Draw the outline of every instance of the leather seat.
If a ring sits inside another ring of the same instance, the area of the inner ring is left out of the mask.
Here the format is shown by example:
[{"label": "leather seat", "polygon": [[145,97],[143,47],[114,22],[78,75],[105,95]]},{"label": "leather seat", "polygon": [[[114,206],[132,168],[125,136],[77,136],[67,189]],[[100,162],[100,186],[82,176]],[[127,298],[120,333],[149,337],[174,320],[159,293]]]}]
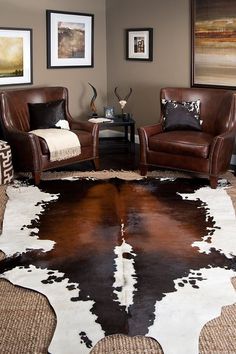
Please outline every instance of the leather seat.
[{"label": "leather seat", "polygon": [[170,169],[175,169],[182,170],[204,175],[209,177],[211,187],[216,188],[218,179],[221,174],[227,171],[229,167],[235,140],[236,112],[235,114],[236,100],[236,95],[233,91],[220,89],[200,88],[163,88],[160,92],[160,104],[164,101],[189,102],[200,100],[200,116],[202,123],[200,131],[192,130],[177,130],[165,131],[165,122],[162,109],[159,123],[149,126],[140,127],[138,130],[140,141],[140,171],[141,175],[146,175],[150,166],[158,166]]},{"label": "leather seat", "polygon": [[206,158],[209,156],[210,146],[213,136],[209,134],[201,132],[189,131],[174,131],[172,132],[168,132],[150,137],[149,142],[149,149],[154,151],[161,152],[170,153],[176,155],[180,154],[181,155],[192,156]]},{"label": "leather seat", "polygon": [[[64,87],[31,87],[33,88],[10,90],[5,90],[1,92],[0,99],[0,105],[1,121],[5,139],[8,141],[11,147],[14,170],[22,172],[31,172],[37,185],[40,181],[41,173],[43,171],[75,163],[89,160],[93,162],[95,169],[99,169],[98,141],[99,125],[93,123],[74,120],[71,116],[68,109],[68,90]],[[58,161],[50,161],[50,156],[48,147],[46,141],[34,134],[30,132],[30,123],[29,104],[36,103],[47,103],[59,100],[65,100],[65,114],[71,131],[78,135],[81,146],[81,153],[71,158]]]}]

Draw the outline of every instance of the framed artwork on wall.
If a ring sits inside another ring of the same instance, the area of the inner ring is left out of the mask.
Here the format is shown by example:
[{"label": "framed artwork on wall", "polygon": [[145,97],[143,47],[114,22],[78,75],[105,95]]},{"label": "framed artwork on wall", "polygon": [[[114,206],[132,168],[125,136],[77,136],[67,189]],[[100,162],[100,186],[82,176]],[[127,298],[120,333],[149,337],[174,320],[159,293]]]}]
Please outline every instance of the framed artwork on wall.
[{"label": "framed artwork on wall", "polygon": [[32,84],[32,29],[14,28],[0,28],[0,86],[11,85],[17,85]]},{"label": "framed artwork on wall", "polygon": [[209,1],[199,0],[191,0],[191,23],[192,41],[191,45],[192,49],[191,82],[191,86],[202,87],[236,88],[236,18],[234,14],[236,13],[236,1],[228,0]]},{"label": "framed artwork on wall", "polygon": [[129,28],[131,29],[126,29],[126,60],[131,60],[152,61],[153,59],[153,28]]},{"label": "framed artwork on wall", "polygon": [[84,67],[93,67],[94,63],[93,62],[94,30],[94,15],[90,14],[77,13],[73,12],[65,12],[49,10],[46,10],[47,34],[47,68],[61,68]]}]

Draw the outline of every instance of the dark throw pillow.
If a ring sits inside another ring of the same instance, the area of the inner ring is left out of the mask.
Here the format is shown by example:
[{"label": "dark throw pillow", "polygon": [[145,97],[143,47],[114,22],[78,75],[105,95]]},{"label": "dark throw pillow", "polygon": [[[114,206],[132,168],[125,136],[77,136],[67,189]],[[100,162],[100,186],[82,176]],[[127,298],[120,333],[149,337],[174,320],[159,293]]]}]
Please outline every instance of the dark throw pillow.
[{"label": "dark throw pillow", "polygon": [[31,130],[41,129],[56,128],[57,128],[56,124],[60,121],[62,120],[62,121],[66,120],[65,105],[65,101],[66,100],[62,99],[60,100],[47,102],[45,103],[28,103],[29,112],[30,116],[30,126]]},{"label": "dark throw pillow", "polygon": [[200,100],[187,102],[187,101],[180,102],[162,99],[162,111],[164,122],[164,131],[183,130],[189,130],[202,131],[201,127],[200,112]]}]

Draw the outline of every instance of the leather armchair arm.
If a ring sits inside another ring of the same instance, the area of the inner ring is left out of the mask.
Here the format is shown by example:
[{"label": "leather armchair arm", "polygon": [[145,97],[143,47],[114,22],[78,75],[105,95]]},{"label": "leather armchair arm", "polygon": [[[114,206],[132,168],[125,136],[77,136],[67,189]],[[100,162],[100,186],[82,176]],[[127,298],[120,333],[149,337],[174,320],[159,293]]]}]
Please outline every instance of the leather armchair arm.
[{"label": "leather armchair arm", "polygon": [[138,128],[144,133],[147,138],[148,138],[153,135],[158,134],[162,132],[163,132],[163,127],[161,123],[157,123],[159,124],[151,125]]},{"label": "leather armchair arm", "polygon": [[163,128],[161,123],[158,124],[141,127],[138,128],[138,130],[140,141],[140,145],[143,146],[148,146],[148,138],[153,135],[158,134],[162,132],[163,132]]},{"label": "leather armchair arm", "polygon": [[148,126],[140,127],[139,126],[138,131],[140,142],[140,165],[146,165],[147,163],[147,159],[148,141],[149,137],[153,135],[161,133],[163,131],[162,124],[161,123],[157,124]]},{"label": "leather armchair arm", "polygon": [[88,132],[91,132],[94,137],[99,129],[99,125],[95,123],[95,124],[90,122],[74,121],[69,121],[70,127],[73,130],[84,130]]},{"label": "leather armchair arm", "polygon": [[234,131],[229,131],[231,132],[226,132],[215,137],[212,144],[210,154],[210,160],[212,161],[210,174],[213,175],[219,175],[221,172],[226,170],[230,162],[230,161],[232,154],[234,145],[235,133]]},{"label": "leather armchair arm", "polygon": [[41,161],[39,153],[41,149],[38,137],[31,133],[21,131],[14,129],[10,129],[7,134],[7,139],[10,145],[12,150],[14,168],[18,169],[18,164],[20,165],[22,170],[28,171],[35,170],[39,170],[41,167]]},{"label": "leather armchair arm", "polygon": [[93,137],[93,155],[97,157],[99,156],[99,124],[95,123],[78,121],[69,121],[70,125],[70,128],[73,130],[84,130],[91,133]]}]

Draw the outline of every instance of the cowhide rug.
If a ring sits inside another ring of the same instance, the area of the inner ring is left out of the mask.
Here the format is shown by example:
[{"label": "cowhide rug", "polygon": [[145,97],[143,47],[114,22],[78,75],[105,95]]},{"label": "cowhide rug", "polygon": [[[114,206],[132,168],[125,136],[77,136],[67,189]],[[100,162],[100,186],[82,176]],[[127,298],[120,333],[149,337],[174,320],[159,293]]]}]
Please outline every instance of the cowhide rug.
[{"label": "cowhide rug", "polygon": [[165,354],[197,354],[200,330],[208,321],[220,315],[222,306],[236,303],[236,294],[230,279],[236,275],[236,219],[231,200],[226,191],[227,185],[223,185],[214,190],[203,184],[200,180],[184,179],[147,179],[128,181],[115,178],[107,180],[75,179],[42,182],[40,188],[21,182],[8,187],[9,200],[6,208],[3,226],[3,232],[0,238],[0,248],[6,255],[6,259],[0,263],[1,277],[7,279],[14,284],[35,290],[45,295],[56,312],[57,326],[49,350],[51,354],[86,354],[104,336],[116,333],[132,335],[145,335],[155,338],[161,345]]}]

